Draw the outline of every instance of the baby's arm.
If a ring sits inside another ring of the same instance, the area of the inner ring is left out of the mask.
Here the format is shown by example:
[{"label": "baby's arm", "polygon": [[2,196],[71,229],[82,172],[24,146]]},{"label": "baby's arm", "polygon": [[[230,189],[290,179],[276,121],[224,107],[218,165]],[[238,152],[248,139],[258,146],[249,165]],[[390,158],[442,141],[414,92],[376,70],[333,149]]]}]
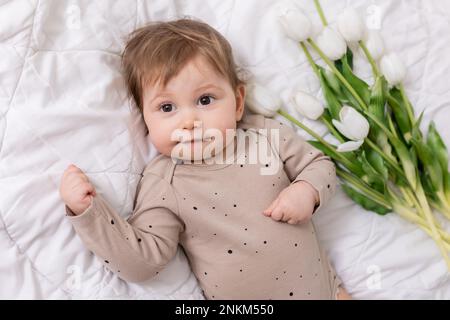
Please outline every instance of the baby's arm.
[{"label": "baby's arm", "polygon": [[101,195],[91,196],[92,201],[89,207],[77,216],[66,204],[66,212],[75,230],[89,250],[93,251],[103,262],[105,266],[114,272],[125,281],[138,282],[146,280],[157,274],[175,255],[178,245],[179,234],[184,228],[178,217],[171,209],[176,210],[176,201],[166,182],[151,174],[147,174],[142,179],[138,187],[134,211],[131,217],[126,221],[117,214],[108,204]]},{"label": "baby's arm", "polygon": [[326,204],[334,193],[337,182],[334,163],[319,150],[312,146],[295,132],[292,128],[273,119],[265,119],[266,127],[270,129],[279,129],[280,136],[279,143],[279,154],[285,170],[291,182],[290,186],[282,191],[279,196],[264,212],[265,215],[270,216],[274,219],[284,221],[291,223],[297,223],[306,221]]}]

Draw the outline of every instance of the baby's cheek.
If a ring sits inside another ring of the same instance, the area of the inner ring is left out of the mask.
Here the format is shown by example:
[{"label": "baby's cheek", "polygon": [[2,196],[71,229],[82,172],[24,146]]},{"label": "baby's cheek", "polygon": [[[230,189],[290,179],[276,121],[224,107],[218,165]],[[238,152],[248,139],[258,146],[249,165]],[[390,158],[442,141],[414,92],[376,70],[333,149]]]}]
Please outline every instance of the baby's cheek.
[{"label": "baby's cheek", "polygon": [[158,151],[159,152],[164,155],[168,157],[170,157],[172,156],[172,152],[175,146],[174,143],[162,143],[157,146],[155,144],[155,147]]},{"label": "baby's cheek", "polygon": [[173,148],[176,144],[175,142],[171,141],[170,136],[163,135],[158,132],[149,130],[149,134],[150,140],[159,153],[164,154],[162,155],[170,156]]}]

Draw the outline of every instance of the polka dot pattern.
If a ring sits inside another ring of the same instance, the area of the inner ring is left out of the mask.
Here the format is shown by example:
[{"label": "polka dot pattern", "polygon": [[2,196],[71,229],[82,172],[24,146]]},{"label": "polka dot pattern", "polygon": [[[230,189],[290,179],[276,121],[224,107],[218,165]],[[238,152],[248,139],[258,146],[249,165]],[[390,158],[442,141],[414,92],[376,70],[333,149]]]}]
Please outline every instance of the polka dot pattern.
[{"label": "polka dot pattern", "polygon": [[[335,173],[329,166],[317,175],[317,180],[313,182],[316,168],[306,168],[299,172],[296,166],[300,163],[317,158],[317,154],[301,143],[292,143],[293,137],[288,134],[282,136],[280,155],[283,165],[273,175],[263,176],[259,170],[273,167],[271,159],[254,166],[240,163],[213,170],[192,170],[189,164],[183,165],[184,169],[168,170],[160,170],[154,175],[172,171],[174,176],[168,178],[158,185],[158,181],[148,188],[153,208],[160,210],[170,210],[183,225],[184,229],[179,235],[179,241],[188,256],[193,269],[207,298],[212,299],[228,298],[227,294],[234,295],[249,295],[257,299],[288,299],[323,298],[336,277],[320,254],[315,233],[310,221],[302,225],[291,225],[273,220],[261,214],[279,194],[286,187],[301,174],[315,185],[321,187],[321,198],[328,195],[334,189]],[[121,221],[110,219],[110,228],[120,231],[130,246],[138,250],[144,250],[153,241],[146,238],[160,235],[163,240],[174,225],[173,221],[160,221],[149,214],[139,226],[142,232],[134,234],[121,227]],[[124,275],[126,270],[112,255],[104,260],[110,269],[119,268]],[[258,297],[258,293],[271,291],[270,296]],[[242,290],[227,291],[237,284]],[[283,126],[283,130],[288,130],[288,126]],[[245,160],[251,158],[245,155]]]}]

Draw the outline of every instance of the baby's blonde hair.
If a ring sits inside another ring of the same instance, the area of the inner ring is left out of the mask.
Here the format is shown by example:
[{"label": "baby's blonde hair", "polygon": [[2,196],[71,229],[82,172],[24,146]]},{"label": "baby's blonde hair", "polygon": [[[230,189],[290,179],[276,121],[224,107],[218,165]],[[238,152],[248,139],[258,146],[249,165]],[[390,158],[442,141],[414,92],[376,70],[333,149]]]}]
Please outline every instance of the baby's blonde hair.
[{"label": "baby's blonde hair", "polygon": [[141,112],[143,112],[143,88],[147,85],[153,85],[159,82],[164,86],[178,73],[187,62],[198,54],[204,57],[217,72],[227,78],[234,91],[239,85],[245,83],[237,76],[237,68],[232,55],[232,49],[228,41],[217,31],[206,23],[190,19],[180,19],[172,21],[151,23],[132,32],[122,55],[122,63],[128,92]]}]

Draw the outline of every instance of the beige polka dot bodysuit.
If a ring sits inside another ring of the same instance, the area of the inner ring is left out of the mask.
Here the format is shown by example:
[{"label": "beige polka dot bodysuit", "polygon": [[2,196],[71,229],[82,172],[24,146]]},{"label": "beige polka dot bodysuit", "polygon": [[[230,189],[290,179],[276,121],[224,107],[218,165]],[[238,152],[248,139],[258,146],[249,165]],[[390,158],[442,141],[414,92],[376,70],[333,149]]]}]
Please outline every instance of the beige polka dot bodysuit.
[{"label": "beige polka dot bodysuit", "polygon": [[[133,213],[128,220],[122,219],[100,194],[93,198],[91,205],[83,214],[76,216],[66,207],[67,214],[76,231],[88,248],[104,261],[105,265],[123,279],[129,281],[143,281],[157,274],[173,258],[180,243],[207,299],[335,299],[340,280],[336,275],[318,241],[312,221],[296,225],[276,221],[261,214],[283,189],[296,182],[303,180],[309,182],[319,191],[320,202],[315,212],[321,209],[333,195],[336,185],[335,167],[329,158],[306,142],[287,125],[260,115],[247,115],[238,125],[235,139],[241,135],[253,137],[242,151],[235,147],[233,159],[249,159],[261,141],[270,142],[270,154],[282,163],[269,174],[262,174],[264,168],[273,168],[271,163],[251,163],[238,161],[212,164],[178,163],[163,155],[156,156],[146,167],[138,187]],[[279,129],[279,144],[277,148],[269,134],[260,129]]]}]

